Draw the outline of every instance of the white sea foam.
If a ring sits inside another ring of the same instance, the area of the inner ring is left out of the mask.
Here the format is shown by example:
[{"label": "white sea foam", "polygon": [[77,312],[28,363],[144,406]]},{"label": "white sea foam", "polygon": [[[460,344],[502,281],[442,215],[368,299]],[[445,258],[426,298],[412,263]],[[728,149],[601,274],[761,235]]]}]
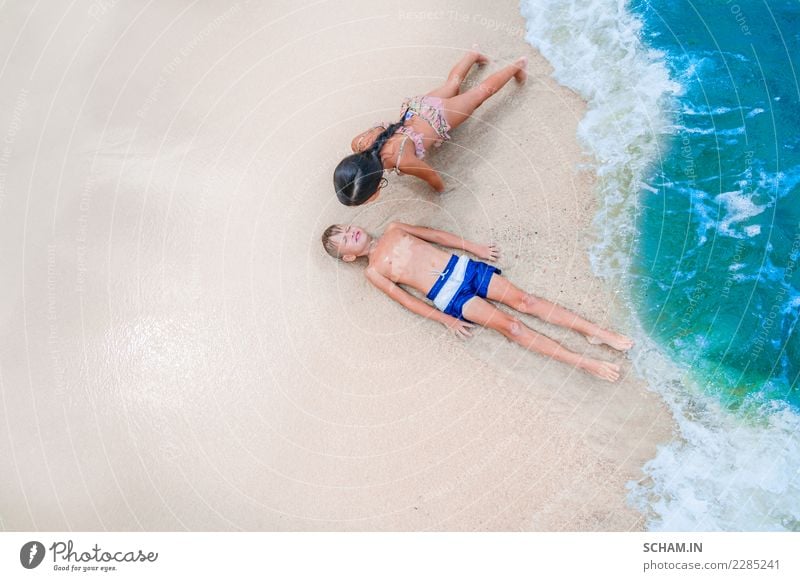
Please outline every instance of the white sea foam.
[{"label": "white sea foam", "polygon": [[718,224],[717,229],[719,233],[736,238],[742,238],[757,235],[760,231],[760,226],[756,225],[747,226],[740,232],[732,228],[732,226],[759,215],[767,209],[770,204],[759,205],[753,202],[752,197],[749,197],[741,191],[722,192],[715,197],[715,201],[722,206],[725,212],[724,216]]},{"label": "white sea foam", "polygon": [[646,482],[630,483],[631,501],[649,517],[649,529],[658,531],[731,530],[800,530],[800,481],[798,477],[798,459],[800,455],[800,417],[782,404],[752,401],[736,414],[722,409],[717,401],[691,388],[691,380],[681,375],[651,343],[636,352],[637,368],[651,384],[657,386],[671,408],[683,437],[661,448],[656,457],[645,465],[644,470],[649,477]]},{"label": "white sea foam", "polygon": [[[553,0],[522,0],[521,11],[527,22],[527,38],[554,66],[556,80],[580,94],[588,101],[589,110],[577,129],[582,145],[595,156],[603,205],[595,223],[602,233],[603,244],[593,253],[593,257],[613,255],[612,248],[625,248],[635,232],[634,211],[637,191],[642,188],[645,171],[660,154],[664,134],[671,131],[672,121],[664,111],[669,108],[669,96],[681,93],[681,87],[670,79],[660,53],[646,50],[639,38],[641,23],[626,10],[624,3],[610,0],[577,1]],[[629,262],[627,256],[619,256],[612,263],[603,265],[614,270],[603,274],[625,274]]]},{"label": "white sea foam", "polygon": [[784,171],[770,172],[762,167],[758,169],[758,186],[771,194],[776,192],[778,197],[783,197],[791,193],[800,183],[800,166],[795,166]]},{"label": "white sea foam", "polygon": [[[630,267],[629,249],[635,232],[635,210],[640,189],[658,189],[643,182],[663,151],[666,136],[678,130],[670,113],[682,111],[682,87],[670,79],[662,54],[647,48],[640,40],[641,23],[627,8],[623,0],[521,0],[521,11],[527,22],[527,39],[552,63],[555,79],[584,96],[590,108],[579,126],[579,141],[595,158],[601,209],[594,223],[602,241],[590,251],[594,272],[608,279],[627,279]],[[630,325],[638,346],[632,355],[636,371],[666,400],[681,433],[674,441],[660,448],[657,456],[643,467],[647,478],[629,484],[631,502],[647,515],[650,530],[800,530],[800,416],[779,404],[751,401],[736,413],[723,409],[717,401],[699,390],[688,375],[671,362],[631,315]],[[719,200],[731,209],[729,226],[764,209],[732,195]],[[686,65],[687,79],[710,63],[710,59],[701,58]],[[719,109],[708,112],[720,114],[729,112]],[[712,220],[707,216],[702,233]],[[753,228],[743,232],[753,236]]]},{"label": "white sea foam", "polygon": [[761,225],[756,224],[756,225],[745,226],[744,231],[746,236],[751,238],[760,235],[761,231]]}]

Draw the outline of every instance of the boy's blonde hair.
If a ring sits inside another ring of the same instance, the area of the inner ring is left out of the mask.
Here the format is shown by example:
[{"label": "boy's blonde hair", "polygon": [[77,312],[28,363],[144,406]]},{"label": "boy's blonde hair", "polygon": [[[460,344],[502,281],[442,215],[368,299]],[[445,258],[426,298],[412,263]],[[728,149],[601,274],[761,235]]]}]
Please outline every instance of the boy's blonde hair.
[{"label": "boy's blonde hair", "polygon": [[321,240],[325,251],[331,256],[340,260],[341,257],[338,251],[338,246],[330,239],[334,236],[343,232],[343,228],[338,223],[330,226],[323,232]]}]

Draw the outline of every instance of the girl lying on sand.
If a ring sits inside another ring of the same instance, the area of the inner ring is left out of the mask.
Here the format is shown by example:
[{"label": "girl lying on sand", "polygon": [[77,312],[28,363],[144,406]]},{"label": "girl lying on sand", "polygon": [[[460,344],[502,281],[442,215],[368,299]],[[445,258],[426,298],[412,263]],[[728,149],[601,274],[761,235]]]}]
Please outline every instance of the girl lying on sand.
[{"label": "girl lying on sand", "polygon": [[[480,258],[493,261],[500,257],[496,245],[478,245],[444,231],[392,222],[380,238],[375,239],[360,228],[352,226],[332,225],[322,235],[323,247],[332,256],[349,263],[361,257],[369,258],[365,274],[372,284],[412,312],[441,323],[458,336],[469,337],[474,323],[496,330],[526,349],[574,366],[607,381],[616,381],[620,375],[620,365],[587,357],[570,351],[558,343],[528,328],[519,319],[496,308],[489,300],[500,302],[522,313],[533,315],[547,322],[577,331],[593,344],[604,344],[625,352],[633,346],[632,339],[604,329],[555,304],[522,291],[500,275],[500,270],[488,264],[445,252],[430,243],[470,252]],[[400,283],[424,293],[435,304],[436,309],[402,289]]]},{"label": "girl lying on sand", "polygon": [[443,192],[445,185],[440,175],[423,160],[427,146],[438,146],[449,138],[449,131],[461,125],[485,101],[500,89],[513,77],[521,84],[526,80],[527,57],[523,57],[488,77],[476,87],[460,94],[461,84],[473,65],[487,63],[488,59],[475,48],[464,56],[451,71],[444,85],[424,95],[407,98],[401,106],[402,115],[396,123],[388,125],[381,123],[355,137],[350,144],[354,154],[343,159],[334,171],[334,185],[339,201],[348,206],[360,205],[376,199],[381,188],[387,183],[383,175],[383,170],[412,175],[422,179],[438,192]]}]

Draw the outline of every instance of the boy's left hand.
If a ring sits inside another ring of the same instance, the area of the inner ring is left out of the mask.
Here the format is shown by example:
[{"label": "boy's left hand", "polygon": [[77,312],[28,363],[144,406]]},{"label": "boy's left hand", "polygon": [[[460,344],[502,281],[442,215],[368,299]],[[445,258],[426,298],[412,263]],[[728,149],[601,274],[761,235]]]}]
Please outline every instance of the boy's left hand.
[{"label": "boy's left hand", "polygon": [[496,243],[491,243],[485,246],[481,245],[477,245],[474,249],[474,254],[478,257],[484,260],[495,261],[500,258],[500,250]]}]

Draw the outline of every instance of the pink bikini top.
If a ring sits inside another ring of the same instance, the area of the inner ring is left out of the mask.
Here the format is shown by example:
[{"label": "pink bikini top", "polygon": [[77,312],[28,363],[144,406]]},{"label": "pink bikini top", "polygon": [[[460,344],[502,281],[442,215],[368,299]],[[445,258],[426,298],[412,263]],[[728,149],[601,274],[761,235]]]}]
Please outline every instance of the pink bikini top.
[{"label": "pink bikini top", "polygon": [[[419,159],[423,159],[425,155],[425,148],[423,142],[423,135],[412,128],[408,126],[403,126],[395,132],[397,133],[401,133],[414,142],[416,155]],[[379,127],[386,129],[387,126],[385,122],[379,122],[372,127]],[[405,140],[401,146],[403,147]]]},{"label": "pink bikini top", "polygon": [[[400,110],[404,111],[402,119],[406,121],[417,115],[428,123],[438,133],[438,139],[434,142],[434,146],[440,146],[444,140],[450,139],[449,133],[450,126],[445,118],[443,110],[443,102],[441,98],[424,95],[405,99]],[[397,166],[402,155],[406,141],[410,139],[414,142],[416,157],[424,160],[425,148],[422,134],[416,131],[412,127],[404,125],[396,131],[405,135],[405,139],[401,143],[398,157]],[[374,125],[374,127],[381,127],[385,129],[387,126],[383,121]],[[394,171],[399,174],[399,170],[395,167]]]}]

